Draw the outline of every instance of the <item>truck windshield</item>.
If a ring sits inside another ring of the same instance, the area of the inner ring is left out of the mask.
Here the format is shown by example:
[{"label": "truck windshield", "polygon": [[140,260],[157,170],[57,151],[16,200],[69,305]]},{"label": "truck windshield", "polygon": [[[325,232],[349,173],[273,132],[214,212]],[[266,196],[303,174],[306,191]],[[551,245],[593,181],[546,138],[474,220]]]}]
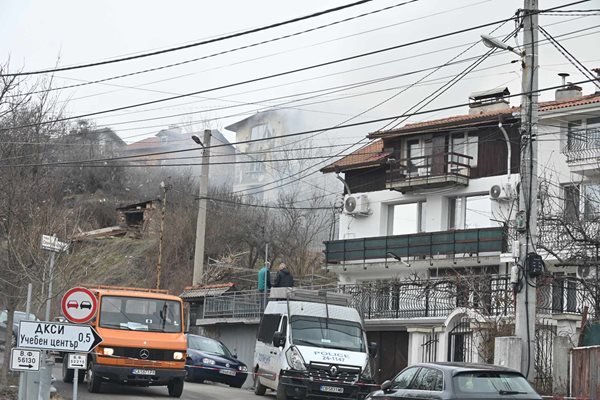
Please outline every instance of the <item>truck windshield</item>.
[{"label": "truck windshield", "polygon": [[101,300],[99,325],[100,323],[100,327],[126,330],[133,330],[163,332],[181,332],[182,328],[181,313],[180,303],[176,301],[131,297],[109,296],[103,296]]},{"label": "truck windshield", "polygon": [[328,319],[321,317],[299,316],[293,316],[291,320],[292,340],[293,344],[307,346],[312,346],[352,351],[361,352],[365,352],[365,347],[363,339],[363,331],[360,323],[333,319]]}]

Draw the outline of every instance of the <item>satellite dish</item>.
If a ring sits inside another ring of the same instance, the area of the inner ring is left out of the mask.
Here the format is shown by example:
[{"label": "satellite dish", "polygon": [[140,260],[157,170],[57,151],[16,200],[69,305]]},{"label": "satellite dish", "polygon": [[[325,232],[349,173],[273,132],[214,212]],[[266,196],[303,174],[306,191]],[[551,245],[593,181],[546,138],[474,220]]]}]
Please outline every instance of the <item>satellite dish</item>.
[{"label": "satellite dish", "polygon": [[498,185],[494,185],[490,188],[489,192],[489,196],[493,199],[498,199],[501,195],[502,194],[502,190],[500,186]]},{"label": "satellite dish", "polygon": [[349,196],[345,201],[345,208],[347,212],[352,212],[355,210],[357,203],[356,205],[356,200],[353,196]]}]

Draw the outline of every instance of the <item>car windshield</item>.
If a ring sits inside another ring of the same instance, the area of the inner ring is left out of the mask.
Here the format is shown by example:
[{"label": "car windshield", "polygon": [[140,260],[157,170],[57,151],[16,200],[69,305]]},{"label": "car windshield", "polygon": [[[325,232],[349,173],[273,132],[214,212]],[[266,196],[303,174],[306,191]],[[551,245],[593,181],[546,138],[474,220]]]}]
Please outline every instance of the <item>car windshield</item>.
[{"label": "car windshield", "polygon": [[346,350],[360,352],[365,352],[365,347],[363,337],[363,331],[361,325],[356,322],[345,321],[320,317],[300,316],[295,316],[291,318],[292,344]]},{"label": "car windshield", "polygon": [[466,393],[489,394],[501,394],[506,395],[515,394],[534,394],[535,392],[524,377],[518,374],[514,373],[494,371],[477,371],[473,372],[460,373],[453,378],[455,387],[461,392]]},{"label": "car windshield", "polygon": [[223,344],[216,340],[204,337],[198,336],[189,335],[187,341],[188,339],[188,348],[208,353],[224,356],[231,358],[232,356],[229,350]]},{"label": "car windshield", "polygon": [[[26,316],[28,315],[24,312],[19,311],[15,311],[14,316],[13,323],[17,324],[22,320],[27,320]],[[0,311],[0,323],[6,323],[8,318],[8,315],[6,311],[2,311],[1,313]],[[32,313],[30,313],[29,316],[29,320],[33,321],[37,321],[38,320],[36,316]]]},{"label": "car windshield", "polygon": [[132,330],[166,332],[182,332],[181,310],[180,303],[176,301],[131,297],[109,296],[103,296],[101,299],[100,314],[100,326],[106,328],[113,328],[125,330]]}]

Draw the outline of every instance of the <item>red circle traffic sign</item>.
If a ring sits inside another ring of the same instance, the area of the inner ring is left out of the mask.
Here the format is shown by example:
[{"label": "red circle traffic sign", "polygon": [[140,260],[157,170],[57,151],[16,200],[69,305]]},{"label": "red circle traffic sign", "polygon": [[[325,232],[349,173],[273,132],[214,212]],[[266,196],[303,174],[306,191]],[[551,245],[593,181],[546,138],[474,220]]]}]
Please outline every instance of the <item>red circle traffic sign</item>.
[{"label": "red circle traffic sign", "polygon": [[74,323],[85,323],[91,320],[95,316],[97,308],[97,300],[94,294],[88,289],[80,287],[75,287],[66,292],[61,301],[62,314],[70,321]]}]

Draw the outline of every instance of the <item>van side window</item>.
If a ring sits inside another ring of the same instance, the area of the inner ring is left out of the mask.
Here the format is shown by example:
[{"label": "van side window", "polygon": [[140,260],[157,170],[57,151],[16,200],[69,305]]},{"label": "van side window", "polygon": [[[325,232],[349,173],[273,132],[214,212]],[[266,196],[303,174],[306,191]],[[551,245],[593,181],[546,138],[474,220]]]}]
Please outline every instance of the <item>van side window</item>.
[{"label": "van side window", "polygon": [[262,318],[258,333],[257,339],[262,342],[267,343],[272,343],[274,334],[277,330],[279,326],[281,315],[279,314],[264,314]]},{"label": "van side window", "polygon": [[287,333],[287,316],[283,316],[281,321],[281,325],[279,329],[279,330],[283,335],[285,337]]}]

